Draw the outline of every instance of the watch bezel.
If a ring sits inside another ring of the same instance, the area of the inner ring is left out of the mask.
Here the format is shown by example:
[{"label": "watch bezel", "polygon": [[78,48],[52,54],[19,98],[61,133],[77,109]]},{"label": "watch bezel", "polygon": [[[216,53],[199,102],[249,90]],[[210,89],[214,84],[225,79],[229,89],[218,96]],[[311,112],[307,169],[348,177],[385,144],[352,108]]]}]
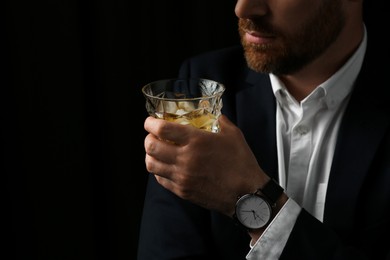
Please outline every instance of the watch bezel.
[{"label": "watch bezel", "polygon": [[[235,210],[234,218],[243,226],[247,229],[250,230],[259,229],[267,225],[268,225],[272,218],[272,214],[273,212],[272,207],[270,203],[267,199],[267,198],[259,194],[255,193],[251,194],[246,194],[242,196],[238,199],[236,203]],[[248,219],[243,218],[242,215],[242,205],[247,202],[246,201],[250,199],[254,199],[254,198],[262,201],[266,207],[259,208],[262,210],[267,210],[267,212],[262,211],[261,213],[264,218],[264,214],[266,215],[267,219],[266,221],[263,220],[261,224],[257,225],[251,225],[251,224]]]}]

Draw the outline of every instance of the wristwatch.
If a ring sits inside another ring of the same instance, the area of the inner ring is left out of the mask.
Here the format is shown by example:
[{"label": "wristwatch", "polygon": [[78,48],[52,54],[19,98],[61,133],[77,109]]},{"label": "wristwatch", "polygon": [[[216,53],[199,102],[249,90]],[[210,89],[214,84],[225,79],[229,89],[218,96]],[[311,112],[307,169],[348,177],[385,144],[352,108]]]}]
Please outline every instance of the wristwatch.
[{"label": "wristwatch", "polygon": [[254,193],[246,194],[238,198],[238,200],[236,203],[235,212],[233,218],[235,219],[248,230],[260,229],[268,224],[272,218],[272,211],[277,201],[284,191],[282,187],[278,185],[274,179],[270,179],[262,189],[257,189]]}]

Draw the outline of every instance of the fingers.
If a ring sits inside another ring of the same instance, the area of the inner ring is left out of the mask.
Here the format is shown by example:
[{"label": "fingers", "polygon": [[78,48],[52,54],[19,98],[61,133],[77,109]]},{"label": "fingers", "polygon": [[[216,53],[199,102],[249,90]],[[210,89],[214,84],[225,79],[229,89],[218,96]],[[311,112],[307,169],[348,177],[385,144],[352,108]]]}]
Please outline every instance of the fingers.
[{"label": "fingers", "polygon": [[147,171],[156,175],[162,176],[166,178],[170,178],[171,176],[170,177],[172,170],[172,164],[168,164],[155,159],[155,158],[147,154],[146,153],[145,159],[145,163]]},{"label": "fingers", "polygon": [[186,131],[186,129],[179,129],[185,127],[176,123],[171,123],[164,120],[148,117],[145,121],[144,127],[149,133],[145,138],[144,143],[145,153],[146,151],[145,162],[146,168],[149,172],[154,174],[159,181],[167,184],[164,185],[172,185],[175,171],[175,165],[177,164],[177,160],[180,155],[182,146],[177,143],[183,143],[185,139],[181,133]]},{"label": "fingers", "polygon": [[180,177],[180,175],[177,175],[176,167],[176,163],[167,163],[167,161],[163,161],[156,158],[162,158],[160,157],[154,157],[148,154],[146,154],[145,158],[145,162],[146,168],[148,172],[153,174],[160,184],[164,184],[163,186],[171,190],[175,184],[176,180],[177,182],[177,177]]},{"label": "fingers", "polygon": [[156,174],[154,176],[159,184],[163,186],[165,188],[169,190],[174,193],[180,197],[184,199],[189,199],[189,195],[192,193],[190,193],[184,189],[183,188],[182,186],[177,184],[175,181]]},{"label": "fingers", "polygon": [[187,143],[189,133],[192,131],[197,129],[176,123],[165,121],[167,120],[157,119],[152,117],[148,117],[144,122],[144,126],[145,130],[162,140],[167,140],[172,142],[178,145],[183,145]]},{"label": "fingers", "polygon": [[154,175],[158,183],[164,187],[165,188],[172,191],[172,193],[175,189],[175,183],[168,179],[157,175]]},{"label": "fingers", "polygon": [[174,163],[176,156],[178,152],[179,146],[171,142],[162,140],[158,138],[152,134],[148,134],[145,138],[144,143],[145,152],[150,156],[155,158],[160,161],[167,163]]},{"label": "fingers", "polygon": [[226,116],[222,114],[218,119],[219,126],[220,128],[220,132],[223,132],[227,130],[225,129],[231,128],[236,126],[226,117]]}]

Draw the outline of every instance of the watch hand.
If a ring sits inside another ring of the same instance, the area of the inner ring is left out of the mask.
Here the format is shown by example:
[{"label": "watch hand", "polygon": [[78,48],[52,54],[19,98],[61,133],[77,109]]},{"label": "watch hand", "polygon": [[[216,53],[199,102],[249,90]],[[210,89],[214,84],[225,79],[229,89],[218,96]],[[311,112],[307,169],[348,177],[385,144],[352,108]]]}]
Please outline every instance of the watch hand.
[{"label": "watch hand", "polygon": [[257,214],[255,213],[257,212],[254,212],[255,218],[256,220],[256,215],[258,219],[259,218],[263,221],[264,221],[263,218],[262,218]]},{"label": "watch hand", "polygon": [[253,215],[254,219],[258,219],[256,218],[259,217],[256,213],[256,211],[254,210],[242,210],[242,212],[251,212]]},{"label": "watch hand", "polygon": [[255,220],[256,220],[257,216],[256,212],[253,210],[252,209],[252,213]]},{"label": "watch hand", "polygon": [[256,211],[254,210],[246,210],[243,212],[251,212],[253,215],[254,219],[258,218],[257,217]]}]

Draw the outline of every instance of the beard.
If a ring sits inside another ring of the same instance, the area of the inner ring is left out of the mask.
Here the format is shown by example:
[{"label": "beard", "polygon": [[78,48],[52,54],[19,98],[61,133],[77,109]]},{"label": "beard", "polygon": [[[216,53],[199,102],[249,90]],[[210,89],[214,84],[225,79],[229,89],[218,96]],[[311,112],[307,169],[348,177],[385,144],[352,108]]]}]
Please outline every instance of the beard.
[{"label": "beard", "polygon": [[[278,75],[284,75],[293,73],[298,71],[322,54],[328,47],[332,43],[336,40],[342,29],[345,23],[345,17],[342,11],[341,1],[337,0],[323,1],[324,4],[306,20],[304,24],[293,33],[288,34],[268,23],[266,16],[253,19],[239,19],[238,25],[238,29],[246,60],[249,67],[256,72],[271,73]],[[246,42],[244,36],[246,31],[252,30],[274,36],[276,38],[269,43],[258,44]]]}]

